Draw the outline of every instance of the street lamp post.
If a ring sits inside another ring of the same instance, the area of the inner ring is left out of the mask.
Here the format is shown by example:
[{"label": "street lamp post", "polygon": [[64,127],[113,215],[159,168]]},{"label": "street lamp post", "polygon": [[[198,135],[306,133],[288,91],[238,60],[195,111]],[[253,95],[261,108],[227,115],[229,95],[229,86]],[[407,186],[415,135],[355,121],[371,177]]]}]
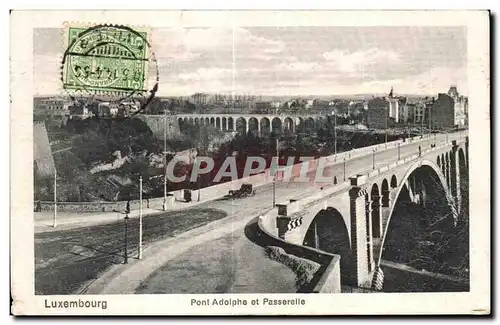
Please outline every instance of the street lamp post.
[{"label": "street lamp post", "polygon": [[143,219],[143,209],[142,194],[143,190],[142,185],[142,177],[141,175],[139,180],[140,182],[139,205],[139,241],[138,258],[142,260],[143,240],[142,241],[143,234],[143,227],[142,223]]},{"label": "street lamp post", "polygon": [[400,144],[402,143],[398,143],[398,162],[400,159]]},{"label": "street lamp post", "polygon": [[343,163],[343,179],[345,182],[346,178],[346,160],[344,156]]},{"label": "street lamp post", "polygon": [[375,170],[375,149],[373,149],[372,162],[373,160],[373,170]]},{"label": "street lamp post", "polygon": [[125,246],[124,259],[124,263],[127,264],[128,262],[128,223],[129,217],[127,213],[124,219],[125,221],[125,229],[124,240]]},{"label": "street lamp post", "polygon": [[277,173],[279,169],[279,141],[277,136],[276,138],[276,148],[277,164],[275,172],[274,170],[273,185],[273,207],[277,206],[276,205],[276,183]]},{"label": "street lamp post", "polygon": [[57,225],[57,171],[54,165],[54,208],[53,223],[53,227],[54,229]]},{"label": "street lamp post", "polygon": [[389,110],[387,110],[387,112],[385,120],[385,142],[387,148],[388,134],[388,122]]},{"label": "street lamp post", "polygon": [[163,207],[163,211],[167,211],[167,168],[166,149],[167,129],[167,111],[165,108],[164,113],[164,162],[164,194]]},{"label": "street lamp post", "polygon": [[334,154],[337,154],[337,134],[336,129],[337,125],[336,112],[334,115],[334,135],[335,139],[334,148]]}]

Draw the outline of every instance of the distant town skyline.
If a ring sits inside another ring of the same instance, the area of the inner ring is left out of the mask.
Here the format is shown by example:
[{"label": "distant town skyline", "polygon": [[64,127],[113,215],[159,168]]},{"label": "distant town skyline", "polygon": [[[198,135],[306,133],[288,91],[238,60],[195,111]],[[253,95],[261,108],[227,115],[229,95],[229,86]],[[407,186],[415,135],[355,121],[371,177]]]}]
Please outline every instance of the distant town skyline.
[{"label": "distant town skyline", "polygon": [[[467,47],[465,27],[399,27],[270,27],[153,29],[151,37],[152,48],[158,61],[160,80],[158,96],[189,96],[195,93],[217,93],[261,96],[337,96],[367,94],[388,94],[392,86],[396,95],[412,95],[435,96],[439,93],[446,93],[451,85],[456,85],[461,94],[468,95],[467,76]],[[34,33],[34,94],[40,96],[61,95],[60,72],[63,49],[62,29],[36,29]],[[154,73],[154,66],[149,69]]]}]

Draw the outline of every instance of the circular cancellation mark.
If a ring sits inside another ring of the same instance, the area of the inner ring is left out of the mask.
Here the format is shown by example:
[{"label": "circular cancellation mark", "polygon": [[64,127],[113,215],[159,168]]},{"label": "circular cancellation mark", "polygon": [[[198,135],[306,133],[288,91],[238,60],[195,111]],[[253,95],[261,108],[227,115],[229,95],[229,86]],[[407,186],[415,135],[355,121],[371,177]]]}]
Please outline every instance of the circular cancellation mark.
[{"label": "circular cancellation mark", "polygon": [[[104,101],[121,103],[136,98],[142,98],[140,108],[135,113],[142,111],[154,97],[158,90],[159,78],[159,73],[157,61],[148,38],[148,32],[133,29],[127,26],[111,25],[98,25],[90,27],[67,27],[68,46],[63,55],[62,64],[61,80],[66,94],[75,102],[100,102]],[[148,90],[148,81],[151,64],[153,68],[154,78],[153,86]]]}]

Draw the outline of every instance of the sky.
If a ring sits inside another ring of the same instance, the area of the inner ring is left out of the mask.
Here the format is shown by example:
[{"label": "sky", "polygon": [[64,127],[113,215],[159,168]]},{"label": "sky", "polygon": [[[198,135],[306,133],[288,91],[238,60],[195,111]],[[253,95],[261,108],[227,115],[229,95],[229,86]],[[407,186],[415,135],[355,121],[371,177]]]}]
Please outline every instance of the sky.
[{"label": "sky", "polygon": [[[450,85],[457,85],[460,94],[468,95],[466,27],[336,27],[303,27],[185,28],[153,29],[150,36],[152,49],[158,62],[159,78],[159,96],[186,96],[197,92],[277,96],[296,95],[302,96],[321,95],[380,94],[389,92],[392,85],[395,94],[436,95],[441,92],[447,92]],[[56,95],[61,93],[60,71],[63,48],[63,29],[36,29],[34,35],[34,89],[36,95]],[[150,75],[154,75],[155,66],[150,64]]]}]

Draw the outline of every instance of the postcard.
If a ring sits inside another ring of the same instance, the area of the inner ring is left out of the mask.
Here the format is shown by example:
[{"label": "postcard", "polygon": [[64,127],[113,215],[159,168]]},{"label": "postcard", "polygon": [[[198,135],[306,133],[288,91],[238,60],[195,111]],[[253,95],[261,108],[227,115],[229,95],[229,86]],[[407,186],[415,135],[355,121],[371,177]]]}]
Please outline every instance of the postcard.
[{"label": "postcard", "polygon": [[12,11],[11,15],[11,141],[11,310],[14,315],[334,315],[467,314],[490,314],[490,96],[489,11],[62,11]]}]

